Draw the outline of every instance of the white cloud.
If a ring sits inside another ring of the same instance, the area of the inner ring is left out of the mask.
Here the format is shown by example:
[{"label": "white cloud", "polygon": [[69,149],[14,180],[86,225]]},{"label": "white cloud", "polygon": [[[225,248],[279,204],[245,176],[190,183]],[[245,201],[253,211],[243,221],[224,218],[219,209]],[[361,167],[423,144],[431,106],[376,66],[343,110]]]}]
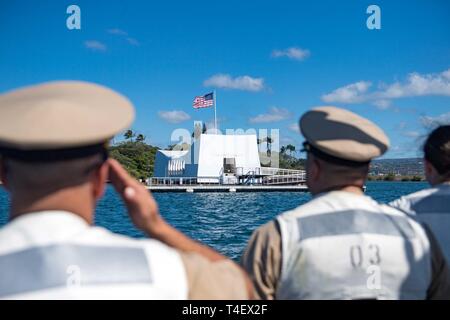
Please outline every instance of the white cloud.
[{"label": "white cloud", "polygon": [[121,36],[127,36],[128,34],[128,33],[120,29],[116,28],[107,30],[108,32],[108,33]]},{"label": "white cloud", "polygon": [[405,131],[401,133],[403,134],[402,135],[406,137],[413,138],[417,138],[421,136],[421,133],[417,131]]},{"label": "white cloud", "polygon": [[406,121],[403,121],[399,122],[396,128],[400,130],[404,130],[407,126],[407,122]]},{"label": "white cloud", "polygon": [[140,42],[134,38],[129,37],[126,39],[128,43],[134,46],[139,46],[140,44]]},{"label": "white cloud", "polygon": [[296,133],[300,133],[299,124],[297,123],[293,123],[289,125],[288,128],[290,130]]},{"label": "white cloud", "polygon": [[264,87],[264,78],[254,78],[246,75],[244,76],[240,76],[233,78],[227,74],[217,74],[204,81],[204,86],[211,87],[223,88],[240,90],[249,91],[261,91]]},{"label": "white cloud", "polygon": [[384,84],[379,85],[377,89],[371,92],[367,92],[371,83],[367,81],[361,81],[339,88],[328,94],[322,95],[322,100],[326,102],[351,103],[371,102],[381,109],[387,109],[390,105],[390,100],[402,98],[433,95],[450,96],[450,69],[441,72],[426,74],[412,73],[408,75],[405,81],[399,83],[398,81],[388,85]]},{"label": "white cloud", "polygon": [[287,119],[291,116],[291,114],[288,110],[283,108],[271,107],[267,113],[261,114],[258,115],[249,119],[250,124],[251,123],[266,123],[275,122]]},{"label": "white cloud", "polygon": [[342,103],[354,103],[363,102],[364,98],[363,94],[365,94],[371,85],[371,82],[364,81],[360,81],[355,83],[339,88],[328,94],[323,95],[322,98],[323,101],[329,103],[335,102]]},{"label": "white cloud", "polygon": [[132,37],[129,37],[127,32],[123,30],[116,28],[112,29],[107,30],[108,33],[124,38],[129,44],[135,46],[139,46],[140,44],[140,42],[136,39]]},{"label": "white cloud", "polygon": [[388,109],[391,105],[391,101],[389,100],[377,100],[373,102],[373,106],[374,104],[378,109],[383,110],[384,110]]},{"label": "white cloud", "polygon": [[428,129],[433,129],[438,126],[441,125],[450,125],[450,112],[448,112],[435,117],[429,116],[424,116],[420,117],[420,121],[423,126]]},{"label": "white cloud", "polygon": [[96,40],[89,40],[84,42],[85,47],[91,50],[96,51],[105,51],[107,50],[107,46],[101,42]]},{"label": "white cloud", "polygon": [[[282,136],[281,138],[280,136],[280,145],[286,145],[290,144],[294,145],[294,146],[298,144],[298,141],[294,139],[291,137],[286,136]],[[299,147],[298,151],[300,149]],[[297,149],[297,146],[296,147]]]},{"label": "white cloud", "polygon": [[418,73],[412,73],[408,75],[407,79],[404,83],[396,82],[388,86],[383,90],[375,94],[387,99],[392,99],[405,97],[409,97],[431,95],[439,95],[450,96],[450,69],[437,74],[426,74],[422,75]]},{"label": "white cloud", "polygon": [[306,49],[303,49],[295,47],[285,49],[281,50],[273,50],[272,53],[272,57],[277,58],[282,57],[286,57],[290,59],[302,61],[310,56],[310,51]]},{"label": "white cloud", "polygon": [[159,117],[166,121],[170,123],[179,123],[190,119],[189,115],[183,111],[174,110],[172,111],[159,111],[158,113]]}]

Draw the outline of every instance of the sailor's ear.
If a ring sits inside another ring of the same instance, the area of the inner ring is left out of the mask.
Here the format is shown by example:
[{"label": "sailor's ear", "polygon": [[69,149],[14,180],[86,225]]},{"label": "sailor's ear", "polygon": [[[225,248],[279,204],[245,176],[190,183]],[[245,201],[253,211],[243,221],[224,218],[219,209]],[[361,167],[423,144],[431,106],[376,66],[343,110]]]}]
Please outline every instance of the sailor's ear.
[{"label": "sailor's ear", "polygon": [[430,162],[426,159],[424,159],[423,164],[423,170],[425,171],[425,175],[427,176],[430,175],[433,169],[431,168],[433,167]]},{"label": "sailor's ear", "polygon": [[424,159],[424,169],[426,174],[428,175],[433,174],[433,173],[435,170],[434,166],[428,161],[429,160]]},{"label": "sailor's ear", "polygon": [[315,158],[313,158],[312,161],[312,166],[311,170],[312,170],[311,174],[313,179],[316,181],[320,178],[320,177],[322,166],[321,162]]},{"label": "sailor's ear", "polygon": [[97,200],[101,198],[104,194],[108,177],[109,169],[107,162],[105,162],[99,166],[95,171],[94,175],[93,176],[93,186],[94,196]]},{"label": "sailor's ear", "polygon": [[3,159],[0,155],[0,181],[6,189],[8,188],[7,179],[6,170],[6,166],[4,158]]},{"label": "sailor's ear", "polygon": [[434,167],[432,163],[425,159],[424,160],[424,169],[426,180],[432,185],[438,183],[439,178],[439,174],[435,167]]}]

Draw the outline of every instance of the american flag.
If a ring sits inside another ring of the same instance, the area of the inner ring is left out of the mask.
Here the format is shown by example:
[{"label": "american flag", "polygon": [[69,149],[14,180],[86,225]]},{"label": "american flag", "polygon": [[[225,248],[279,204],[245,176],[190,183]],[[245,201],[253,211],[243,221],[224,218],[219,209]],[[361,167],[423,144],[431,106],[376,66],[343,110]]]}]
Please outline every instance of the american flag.
[{"label": "american flag", "polygon": [[214,105],[214,93],[212,92],[202,96],[196,96],[193,102],[193,108],[197,109],[199,108],[203,108],[210,107]]}]

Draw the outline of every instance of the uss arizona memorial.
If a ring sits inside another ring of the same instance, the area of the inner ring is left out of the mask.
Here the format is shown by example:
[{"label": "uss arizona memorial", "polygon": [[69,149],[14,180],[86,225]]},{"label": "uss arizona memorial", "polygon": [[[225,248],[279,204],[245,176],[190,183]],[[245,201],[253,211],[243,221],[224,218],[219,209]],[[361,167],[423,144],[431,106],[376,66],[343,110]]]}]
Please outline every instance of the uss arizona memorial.
[{"label": "uss arizona memorial", "polygon": [[257,138],[256,134],[218,134],[202,133],[201,123],[197,122],[194,129],[193,142],[186,150],[158,150],[155,161],[154,176],[149,179],[150,188],[156,191],[161,190],[162,186],[170,187],[203,186],[216,186],[216,191],[221,190],[220,186],[235,186],[239,188],[253,186],[279,187],[288,186],[303,186],[305,181],[305,172],[301,170],[282,169],[274,167],[265,167],[261,165]]}]

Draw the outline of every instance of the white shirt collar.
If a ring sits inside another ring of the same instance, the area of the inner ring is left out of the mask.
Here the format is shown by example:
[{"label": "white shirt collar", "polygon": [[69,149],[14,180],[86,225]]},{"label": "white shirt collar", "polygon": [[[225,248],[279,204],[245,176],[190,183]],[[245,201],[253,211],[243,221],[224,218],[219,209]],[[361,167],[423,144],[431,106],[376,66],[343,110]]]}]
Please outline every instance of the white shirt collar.
[{"label": "white shirt collar", "polygon": [[40,211],[27,213],[15,218],[7,224],[4,228],[7,229],[19,231],[28,235],[32,238],[49,239],[47,240],[56,239],[62,240],[73,236],[90,228],[90,225],[82,218],[76,214],[66,211],[51,210],[47,211]]},{"label": "white shirt collar", "polygon": [[76,214],[68,211],[60,210],[46,210],[44,211],[39,211],[26,213],[19,216],[13,219],[10,223],[27,224],[32,223],[36,221],[44,219],[46,220],[50,219],[65,223],[75,223],[79,225],[83,224],[84,225],[89,225],[83,218]]}]

